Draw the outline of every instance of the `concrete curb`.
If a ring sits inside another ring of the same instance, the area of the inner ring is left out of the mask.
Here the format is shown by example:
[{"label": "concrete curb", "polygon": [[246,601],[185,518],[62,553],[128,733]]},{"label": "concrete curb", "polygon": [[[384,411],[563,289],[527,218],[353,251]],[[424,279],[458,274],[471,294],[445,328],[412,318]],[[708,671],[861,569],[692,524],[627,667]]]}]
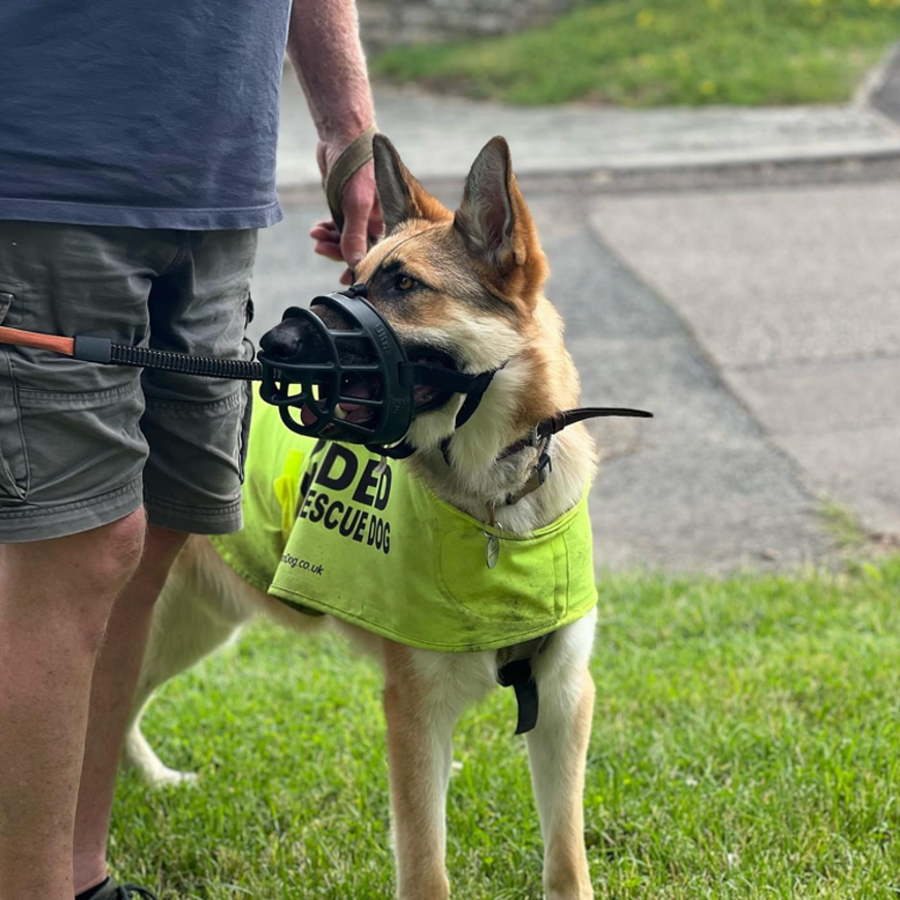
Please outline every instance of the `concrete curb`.
[{"label": "concrete curb", "polygon": [[[461,179],[480,148],[493,134],[504,134],[511,144],[516,173],[537,177],[569,174],[589,177],[594,173],[704,169],[733,166],[838,163],[848,160],[871,161],[900,159],[900,44],[870,72],[851,103],[842,106],[759,108],[715,107],[632,110],[574,104],[561,107],[521,108],[490,102],[427,95],[419,91],[375,85],[379,127],[395,142],[409,167],[425,180]],[[278,186],[290,190],[320,183],[312,152],[316,137],[306,114],[305,103],[295,80],[289,76],[284,83],[278,167]]]}]

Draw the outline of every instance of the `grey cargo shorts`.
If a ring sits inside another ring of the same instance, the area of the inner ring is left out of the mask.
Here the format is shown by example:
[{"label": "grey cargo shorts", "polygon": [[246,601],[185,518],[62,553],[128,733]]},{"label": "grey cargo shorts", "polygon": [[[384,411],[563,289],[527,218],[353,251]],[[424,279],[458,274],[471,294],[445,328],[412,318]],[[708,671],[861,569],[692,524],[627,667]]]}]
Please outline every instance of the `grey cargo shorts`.
[{"label": "grey cargo shorts", "polygon": [[[0,344],[0,543],[44,540],[88,530],[114,521],[145,505],[150,523],[191,533],[228,533],[241,528],[240,493],[250,383],[83,362],[52,353]],[[249,284],[256,251],[256,230],[196,232],[0,221],[0,324],[64,336],[84,334],[108,337],[115,342],[236,359],[253,352],[243,343],[249,304]]]}]

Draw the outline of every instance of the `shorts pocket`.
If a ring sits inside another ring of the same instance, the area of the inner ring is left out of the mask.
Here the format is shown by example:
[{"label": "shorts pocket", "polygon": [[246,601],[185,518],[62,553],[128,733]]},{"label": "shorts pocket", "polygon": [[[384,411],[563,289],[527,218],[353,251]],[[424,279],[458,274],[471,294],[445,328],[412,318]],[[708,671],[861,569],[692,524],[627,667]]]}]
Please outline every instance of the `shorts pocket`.
[{"label": "shorts pocket", "polygon": [[[29,477],[17,390],[8,353],[0,343],[0,509],[24,504],[27,496]],[[13,293],[0,290],[0,324],[2,324],[14,299]]]},{"label": "shorts pocket", "polygon": [[26,449],[30,481],[28,492],[28,503],[47,508],[75,503],[88,504],[103,495],[126,487],[140,476],[148,452],[138,422],[144,404],[137,375],[131,384],[99,391],[43,391],[18,388],[18,400],[22,433]]}]

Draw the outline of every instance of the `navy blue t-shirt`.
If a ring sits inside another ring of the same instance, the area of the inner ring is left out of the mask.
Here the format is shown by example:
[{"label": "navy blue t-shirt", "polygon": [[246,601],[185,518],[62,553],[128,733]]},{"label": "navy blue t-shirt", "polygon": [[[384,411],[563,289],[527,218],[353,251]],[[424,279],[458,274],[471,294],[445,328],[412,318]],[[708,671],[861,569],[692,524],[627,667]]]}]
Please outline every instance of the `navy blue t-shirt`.
[{"label": "navy blue t-shirt", "polygon": [[275,192],[275,163],[281,74],[291,0],[0,0],[0,218],[77,224],[196,229],[252,228],[271,224],[282,218]]}]

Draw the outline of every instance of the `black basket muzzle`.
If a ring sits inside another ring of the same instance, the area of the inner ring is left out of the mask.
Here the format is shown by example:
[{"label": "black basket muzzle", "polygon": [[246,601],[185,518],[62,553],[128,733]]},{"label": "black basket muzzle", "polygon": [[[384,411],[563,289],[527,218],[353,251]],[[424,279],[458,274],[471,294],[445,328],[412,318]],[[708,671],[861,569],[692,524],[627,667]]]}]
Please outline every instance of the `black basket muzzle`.
[{"label": "black basket muzzle", "polygon": [[[329,439],[328,426],[336,425],[335,438],[343,442],[372,445],[375,450],[402,440],[407,433],[415,413],[440,407],[455,393],[467,394],[466,413],[459,426],[471,415],[495,373],[467,374],[436,363],[411,362],[391,326],[366,298],[366,285],[357,285],[344,292],[316,296],[308,309],[292,308],[285,312],[283,322],[296,318],[305,330],[295,354],[285,357],[262,351],[257,356],[264,369],[260,394],[263,400],[278,407],[283,423],[298,434]],[[438,388],[438,399],[424,407],[416,408],[416,385]],[[340,406],[364,407],[371,411],[364,422],[353,422],[337,414]],[[331,327],[312,310],[317,307],[334,311],[342,325]],[[355,384],[366,384],[366,393],[353,392]]]},{"label": "black basket muzzle", "polygon": [[[279,407],[282,420],[292,431],[319,438],[331,424],[341,425],[341,440],[352,443],[393,443],[406,435],[412,420],[415,392],[400,382],[401,365],[408,361],[403,347],[386,321],[356,288],[346,292],[318,296],[311,303],[310,309],[291,308],[285,312],[283,320],[299,319],[305,327],[302,343],[294,356],[283,358],[260,352],[258,358],[264,368],[260,394],[263,400]],[[372,412],[365,422],[353,422],[339,417],[337,411],[340,403],[369,408]],[[330,328],[313,310],[316,306],[334,310],[344,325]],[[357,383],[365,383],[369,387],[366,397],[347,392]],[[309,410],[304,418],[303,407]]]}]

